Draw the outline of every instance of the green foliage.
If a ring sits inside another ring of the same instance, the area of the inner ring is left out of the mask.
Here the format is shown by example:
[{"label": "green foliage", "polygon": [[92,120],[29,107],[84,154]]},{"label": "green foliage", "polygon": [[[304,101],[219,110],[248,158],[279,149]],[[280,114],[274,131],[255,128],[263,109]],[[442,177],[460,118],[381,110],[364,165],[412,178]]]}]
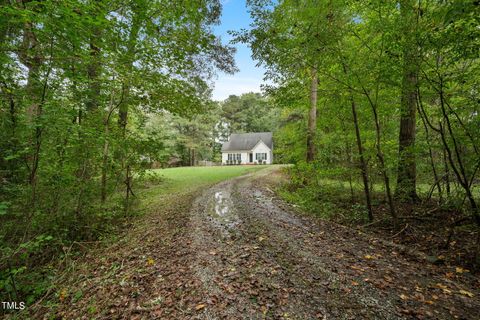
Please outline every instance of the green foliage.
[{"label": "green foliage", "polygon": [[[291,178],[290,182],[282,187],[279,192],[282,198],[298,206],[303,210],[324,219],[339,218],[352,221],[366,221],[367,217],[367,212],[365,206],[360,204],[355,203],[351,204],[351,193],[348,180],[343,179],[346,173],[343,169],[325,170],[321,169],[318,163],[314,164],[302,162],[288,169],[288,174]],[[354,190],[355,194],[361,193],[360,185],[355,182]]]},{"label": "green foliage", "polygon": [[[74,242],[101,240],[117,229],[125,219],[137,213],[134,182],[153,163],[167,163],[173,147],[167,140],[169,132],[148,125],[153,117],[164,114],[192,119],[211,107],[209,81],[218,69],[228,73],[235,71],[232,47],[222,45],[212,31],[212,26],[218,23],[221,6],[219,0],[186,2],[179,6],[177,2],[136,0],[92,1],[67,0],[63,1],[3,1],[0,6],[0,130],[0,244],[2,251],[0,262],[1,301],[10,301],[9,297],[31,302],[47,290],[50,267]],[[195,137],[196,131],[184,136]]]},{"label": "green foliage", "polygon": [[221,121],[220,126],[223,130],[222,134],[224,139],[225,138],[232,133],[259,132],[271,132],[276,128],[277,120],[277,114],[278,110],[272,106],[270,101],[258,93],[247,93],[240,96],[232,95],[221,103]]},{"label": "green foliage", "polygon": [[[408,169],[412,173],[410,163],[401,159],[413,160],[414,178],[418,195],[427,200],[434,200],[441,206],[455,204],[459,212],[466,210],[471,213],[473,221],[480,225],[478,189],[480,156],[479,114],[480,110],[478,86],[479,78],[478,42],[479,6],[472,1],[433,1],[419,2],[407,0],[398,2],[372,1],[365,2],[315,1],[294,1],[284,0],[273,4],[268,1],[249,1],[254,28],[236,33],[237,40],[249,44],[255,57],[267,68],[267,75],[271,82],[267,89],[271,104],[280,110],[279,128],[275,134],[276,160],[297,164],[290,172],[291,182],[285,195],[309,210],[326,214],[329,189],[335,201],[348,201],[359,205],[348,210],[354,221],[365,212],[357,196],[348,198],[350,188],[335,189],[329,181],[338,180],[339,184],[352,183],[356,191],[362,172],[362,157],[368,181],[367,190],[373,190],[373,204],[382,202],[388,186],[392,194],[402,190],[393,183]],[[310,68],[316,68],[318,75],[317,131],[315,141],[317,153],[314,163],[305,164],[310,87]],[[413,132],[411,144],[405,149],[401,149],[400,120],[406,118],[405,109],[406,104],[413,108]],[[357,122],[353,119],[352,104],[356,108]],[[346,199],[333,193],[347,194]],[[399,198],[393,205],[402,206]],[[360,138],[355,137],[358,129]]]}]

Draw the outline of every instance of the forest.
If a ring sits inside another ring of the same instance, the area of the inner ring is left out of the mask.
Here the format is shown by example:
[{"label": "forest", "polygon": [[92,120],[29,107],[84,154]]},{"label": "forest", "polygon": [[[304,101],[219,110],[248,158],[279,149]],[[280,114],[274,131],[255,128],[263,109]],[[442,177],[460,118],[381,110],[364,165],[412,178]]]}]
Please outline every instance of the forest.
[{"label": "forest", "polygon": [[[248,0],[247,7],[252,19],[251,28],[229,31],[234,40],[226,45],[212,30],[220,21],[223,1],[71,0],[0,0],[0,301],[23,301],[30,306],[55,291],[50,282],[66,260],[80,257],[90,244],[115,240],[146,212],[142,196],[147,185],[160,182],[149,175],[152,169],[190,166],[221,162],[221,146],[231,133],[273,131],[275,162],[283,165],[284,182],[276,191],[281,198],[315,216],[346,225],[424,252],[431,263],[456,265],[476,273],[480,268],[480,4],[473,0],[424,1]],[[234,57],[236,44],[248,45],[257,64],[266,69],[262,93],[244,93],[216,102],[212,97],[212,83],[219,73],[233,74],[238,71]]]},{"label": "forest", "polygon": [[386,229],[389,236],[410,236],[410,246],[424,241],[434,260],[443,260],[445,251],[456,244],[452,260],[478,268],[480,253],[479,171],[480,167],[479,142],[479,19],[480,7],[476,1],[371,1],[367,3],[334,1],[283,1],[273,8],[269,1],[251,1],[251,13],[254,21],[252,29],[235,32],[238,41],[251,44],[254,57],[267,68],[266,76],[272,83],[264,88],[272,102],[281,112],[276,133],[277,161],[296,164],[290,171],[292,181],[285,191],[285,197],[312,212],[348,223],[367,224]]}]

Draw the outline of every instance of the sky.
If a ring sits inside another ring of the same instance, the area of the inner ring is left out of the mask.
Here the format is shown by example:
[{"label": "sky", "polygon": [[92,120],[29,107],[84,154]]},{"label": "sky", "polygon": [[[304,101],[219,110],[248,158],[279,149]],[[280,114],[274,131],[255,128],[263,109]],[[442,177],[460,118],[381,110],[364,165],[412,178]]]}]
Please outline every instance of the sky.
[{"label": "sky", "polygon": [[[233,75],[229,75],[219,72],[218,77],[215,81],[215,87],[213,91],[213,100],[225,100],[230,94],[238,95],[249,92],[260,92],[260,85],[263,81],[264,69],[260,67],[256,67],[256,62],[251,57],[251,50],[246,44],[235,44],[237,51],[235,57],[236,65],[240,71]],[[233,38],[228,34],[228,30],[239,30],[243,28],[248,29],[251,21],[250,15],[247,11],[245,0],[222,0],[223,10],[220,25],[214,27],[215,34],[221,37],[223,43],[226,44]]]}]

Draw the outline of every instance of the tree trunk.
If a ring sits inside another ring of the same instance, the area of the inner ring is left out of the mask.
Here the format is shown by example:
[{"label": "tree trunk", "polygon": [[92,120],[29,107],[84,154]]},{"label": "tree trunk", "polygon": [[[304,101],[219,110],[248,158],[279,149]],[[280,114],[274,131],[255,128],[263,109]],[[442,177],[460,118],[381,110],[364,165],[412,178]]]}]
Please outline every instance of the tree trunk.
[{"label": "tree trunk", "polygon": [[[122,138],[125,143],[126,137],[126,132],[128,121],[128,112],[131,101],[131,84],[130,79],[133,68],[133,64],[135,60],[135,50],[142,20],[140,12],[141,8],[135,7],[133,9],[132,25],[130,31],[129,38],[127,46],[127,50],[123,58],[123,62],[125,67],[125,71],[123,87],[123,100],[119,107],[119,117],[118,122],[121,132]],[[126,170],[125,175],[126,199],[126,212],[128,209],[129,194],[133,195],[131,182],[133,181],[130,174],[131,168],[130,164],[126,158],[126,153],[129,151],[124,149],[121,155],[122,170]],[[128,144],[124,143],[122,144],[126,146]]]},{"label": "tree trunk", "polygon": [[[365,195],[369,221],[373,221],[374,218],[371,203],[371,193],[369,188],[369,184],[368,167],[364,155],[364,151],[360,131],[357,113],[356,108],[356,104],[354,98],[352,89],[350,89],[350,95],[351,109],[354,123],[356,138],[357,145],[360,159],[360,164]],[[348,76],[347,67],[343,62],[343,71],[346,76]]]},{"label": "tree trunk", "polygon": [[138,8],[133,8],[134,11],[132,19],[132,25],[130,31],[129,38],[127,46],[127,50],[123,58],[123,62],[125,67],[125,71],[123,87],[123,101],[119,107],[119,126],[122,131],[122,135],[125,136],[128,119],[128,111],[131,98],[130,96],[131,86],[130,78],[133,70],[133,64],[135,60],[135,50],[136,48],[138,35],[140,30],[141,22],[141,15]]},{"label": "tree trunk", "polygon": [[440,104],[443,117],[449,134],[452,140],[453,145],[458,167],[456,166],[454,161],[452,152],[449,147],[446,138],[445,131],[443,127],[440,122],[440,130],[442,141],[447,152],[448,158],[450,165],[456,176],[458,181],[463,188],[470,203],[472,211],[472,214],[474,218],[476,223],[480,226],[480,215],[478,206],[475,200],[471,190],[471,186],[464,165],[459,146],[458,144],[451,125],[450,119],[446,111],[445,105],[444,86],[443,78],[440,76],[439,83],[439,88]]},{"label": "tree trunk", "polygon": [[405,41],[403,55],[403,72],[401,100],[401,107],[399,139],[399,158],[397,174],[397,178],[396,197],[402,201],[411,202],[415,202],[418,198],[416,191],[416,163],[414,145],[415,145],[416,123],[416,111],[418,71],[418,61],[416,44],[414,30],[416,23],[416,10],[412,0],[403,0],[400,7],[402,20],[404,24],[403,35]]},{"label": "tree trunk", "polygon": [[105,122],[105,138],[103,152],[102,166],[101,183],[101,199],[102,203],[104,203],[106,199],[107,191],[107,173],[109,146],[109,124],[108,120],[106,121]]},{"label": "tree trunk", "polygon": [[310,99],[310,107],[308,120],[307,143],[307,149],[306,162],[312,162],[315,158],[316,151],[315,148],[316,124],[317,110],[317,105],[318,77],[316,68],[311,68],[311,76]]},{"label": "tree trunk", "polygon": [[385,188],[388,202],[391,215],[393,219],[396,228],[397,222],[397,215],[395,207],[391,190],[390,181],[387,171],[386,167],[383,153],[381,147],[381,134],[380,127],[376,110],[376,109],[373,105],[374,114],[376,129],[376,136],[377,142],[376,140],[377,157],[379,161],[382,174],[384,181]]},{"label": "tree trunk", "polygon": [[369,221],[373,221],[374,217],[373,216],[373,212],[371,204],[371,197],[369,187],[368,168],[364,156],[364,151],[361,138],[360,131],[357,114],[356,109],[356,105],[353,96],[351,96],[351,106],[354,123],[355,128],[356,140],[360,159],[360,163],[365,195]]},{"label": "tree trunk", "polygon": [[447,196],[448,199],[450,196],[451,191],[450,182],[450,172],[448,163],[447,158],[447,154],[446,149],[444,146],[443,153],[443,158],[445,174],[445,185]]},{"label": "tree trunk", "polygon": [[99,99],[101,91],[101,86],[99,77],[101,65],[100,58],[100,48],[98,44],[98,40],[101,36],[101,31],[99,27],[94,27],[93,34],[90,39],[90,61],[87,67],[88,85],[88,92],[86,106],[87,111],[93,111],[98,109],[99,103]]},{"label": "tree trunk", "polygon": [[[107,190],[107,181],[108,165],[109,147],[110,119],[114,110],[115,110],[116,106],[114,106],[114,94],[113,91],[111,95],[109,111],[105,118],[104,123],[104,133],[105,137],[104,144],[102,159],[102,163],[101,186],[101,200],[103,204],[106,200]],[[121,99],[120,103],[123,101]]]},{"label": "tree trunk", "polygon": [[369,92],[363,87],[362,88],[371,107],[374,118],[376,137],[376,142],[375,144],[378,158],[384,182],[385,190],[390,211],[393,220],[395,228],[397,224],[397,215],[396,211],[391,190],[390,181],[386,167],[384,157],[381,146],[381,130],[377,112],[376,99],[375,102],[371,99]]},{"label": "tree trunk", "polygon": [[19,53],[19,60],[27,67],[28,71],[27,81],[25,89],[29,103],[26,113],[27,124],[32,127],[34,132],[29,142],[33,151],[28,157],[28,167],[29,171],[28,182],[31,187],[31,199],[28,205],[33,213],[35,207],[36,199],[37,173],[39,162],[41,142],[41,137],[42,131],[39,122],[42,112],[41,99],[42,101],[42,90],[43,86],[40,77],[40,68],[44,61],[41,55],[38,41],[35,34],[32,23],[26,22],[23,28],[23,37]]},{"label": "tree trunk", "polygon": [[134,194],[132,188],[132,184],[131,169],[130,165],[127,165],[126,168],[126,173],[125,182],[126,186],[125,195],[125,215],[126,217],[129,213],[129,203],[130,205],[129,197],[130,195],[134,196]]},{"label": "tree trunk", "polygon": [[[353,185],[352,177],[351,168],[348,170],[349,178],[349,185],[351,197],[351,201],[354,202],[355,200]],[[349,142],[347,140],[346,143],[346,152],[348,164],[353,162],[351,152],[351,146]]]},{"label": "tree trunk", "polygon": [[[426,121],[424,117],[421,112],[419,112],[424,128],[427,143],[429,152],[430,163],[432,170],[433,175],[435,184],[436,184],[439,197],[439,202],[441,203],[443,202],[443,198],[441,186],[439,178],[437,172],[435,164],[434,159],[432,148],[430,142],[430,136]],[[420,98],[418,95],[419,103],[421,103]]]}]

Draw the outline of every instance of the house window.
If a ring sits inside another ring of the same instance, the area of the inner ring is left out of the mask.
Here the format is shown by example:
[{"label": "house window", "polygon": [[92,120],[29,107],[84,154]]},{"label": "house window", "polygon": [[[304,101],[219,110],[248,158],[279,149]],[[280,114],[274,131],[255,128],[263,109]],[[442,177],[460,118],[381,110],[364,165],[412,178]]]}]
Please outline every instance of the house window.
[{"label": "house window", "polygon": [[228,160],[231,161],[241,161],[241,155],[240,153],[232,154],[234,153],[229,153],[228,156]]},{"label": "house window", "polygon": [[267,153],[256,153],[255,158],[258,162],[259,161],[267,160]]}]

